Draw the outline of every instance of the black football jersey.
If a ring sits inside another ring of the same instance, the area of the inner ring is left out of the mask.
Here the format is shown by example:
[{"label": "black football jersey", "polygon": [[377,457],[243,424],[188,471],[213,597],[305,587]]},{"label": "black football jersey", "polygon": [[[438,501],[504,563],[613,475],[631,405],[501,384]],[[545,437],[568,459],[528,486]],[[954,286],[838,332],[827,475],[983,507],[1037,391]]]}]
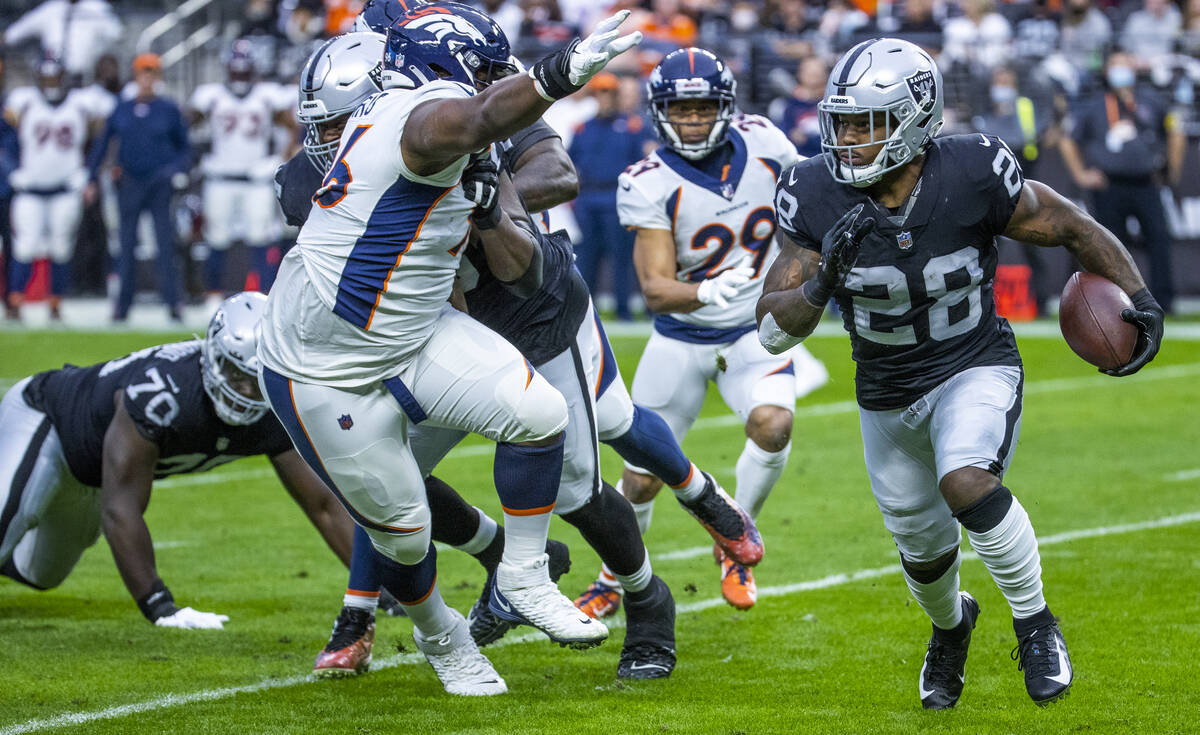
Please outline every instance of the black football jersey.
[{"label": "black football jersey", "polygon": [[864,202],[864,214],[876,218],[876,229],[863,241],[856,265],[834,297],[851,338],[853,358],[857,363],[856,390],[859,403],[868,410],[889,410],[906,407],[949,377],[971,367],[1021,364],[1011,326],[994,311],[993,282],[998,259],[994,238],[1003,232],[1019,200],[1024,176],[1010,150],[996,137],[974,134],[935,138],[928,148],[919,183],[907,202],[896,213],[874,202],[863,190],[835,182],[821,156],[799,163],[780,178],[776,201],[780,229],[800,246],[820,252],[822,236],[852,207]]},{"label": "black football jersey", "polygon": [[191,341],[151,347],[108,362],[85,367],[67,365],[60,369],[37,374],[27,387],[25,396],[30,405],[46,413],[59,436],[68,465],[76,479],[87,486],[100,487],[102,480],[101,468],[104,436],[115,414],[115,394],[124,390],[124,407],[140,433],[159,448],[155,477],[208,470],[243,457],[264,454],[272,457],[293,448],[288,435],[272,412],[247,427],[225,424],[216,414],[202,384],[199,341]]},{"label": "black football jersey", "polygon": [[313,194],[321,187],[324,175],[312,162],[302,149],[278,168],[275,174],[275,192],[286,222],[292,226],[299,227],[303,225],[311,211]]}]

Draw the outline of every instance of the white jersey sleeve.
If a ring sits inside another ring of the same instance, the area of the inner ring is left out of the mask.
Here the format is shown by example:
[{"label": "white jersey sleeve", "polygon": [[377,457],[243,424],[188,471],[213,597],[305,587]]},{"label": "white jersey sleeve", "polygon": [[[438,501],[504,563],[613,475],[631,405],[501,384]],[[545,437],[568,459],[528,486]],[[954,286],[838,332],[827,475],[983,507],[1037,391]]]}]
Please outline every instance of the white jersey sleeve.
[{"label": "white jersey sleeve", "polygon": [[189,100],[188,105],[191,109],[205,115],[211,114],[212,109],[220,97],[223,91],[221,85],[214,83],[206,83],[197,87]]},{"label": "white jersey sleeve", "polygon": [[735,120],[735,124],[739,124],[749,137],[753,136],[753,143],[756,148],[761,151],[764,157],[777,161],[781,166],[781,170],[786,170],[805,158],[796,152],[795,146],[785,133],[767,118],[759,115],[741,115]]},{"label": "white jersey sleeve", "polygon": [[673,230],[673,224],[668,215],[662,192],[647,192],[643,183],[636,180],[637,175],[643,172],[649,163],[658,164],[648,159],[644,160],[630,167],[618,177],[617,207],[620,224],[627,228]]},{"label": "white jersey sleeve", "polygon": [[15,119],[19,124],[20,119],[29,105],[36,99],[37,93],[36,88],[27,86],[14,88],[7,96],[5,100],[4,111],[5,116]]}]

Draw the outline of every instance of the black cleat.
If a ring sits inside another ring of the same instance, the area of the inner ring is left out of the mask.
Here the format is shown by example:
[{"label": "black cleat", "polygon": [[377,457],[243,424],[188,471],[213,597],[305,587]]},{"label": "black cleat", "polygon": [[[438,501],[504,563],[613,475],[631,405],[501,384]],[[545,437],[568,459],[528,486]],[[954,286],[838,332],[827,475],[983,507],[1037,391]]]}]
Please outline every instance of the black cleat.
[{"label": "black cleat", "polygon": [[650,585],[640,593],[625,593],[625,603],[627,630],[617,669],[617,676],[621,679],[656,679],[670,676],[676,663],[674,626],[675,618],[675,604],[669,588],[659,577],[653,576]]},{"label": "black cleat", "polygon": [[1067,695],[1073,680],[1073,671],[1064,638],[1056,620],[1047,608],[1033,618],[1020,621],[1014,619],[1014,628],[1018,630],[1018,645],[1012,650],[1011,658],[1019,662],[1019,670],[1023,671],[1027,692],[1036,705],[1045,706]]},{"label": "black cleat", "polygon": [[[484,587],[479,597],[472,606],[467,616],[470,633],[477,646],[483,647],[500,639],[517,624],[501,619],[488,609],[488,602],[495,579],[495,570],[491,569]],[[569,549],[564,543],[549,538],[546,547],[548,572],[551,580],[555,582],[569,571],[571,565]]]},{"label": "black cleat", "polygon": [[749,567],[760,562],[765,551],[762,538],[753,520],[745,510],[723,490],[711,475],[703,473],[706,480],[705,488],[697,498],[687,501],[677,498],[682,507],[703,526],[726,555],[738,564]]},{"label": "black cleat", "polygon": [[960,592],[963,619],[955,631],[945,631],[934,626],[928,649],[919,678],[919,693],[922,705],[926,709],[940,710],[953,707],[960,698],[965,680],[965,667],[971,634],[980,611],[977,601],[968,592]]}]

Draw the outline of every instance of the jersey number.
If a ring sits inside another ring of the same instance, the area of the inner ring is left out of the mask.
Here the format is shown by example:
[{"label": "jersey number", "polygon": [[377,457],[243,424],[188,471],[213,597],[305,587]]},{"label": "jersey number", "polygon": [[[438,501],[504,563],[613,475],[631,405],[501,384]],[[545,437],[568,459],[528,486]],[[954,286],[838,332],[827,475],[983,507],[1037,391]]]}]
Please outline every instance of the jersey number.
[{"label": "jersey number", "polygon": [[363,125],[355,128],[345,146],[339,153],[337,162],[326,175],[313,200],[322,208],[330,208],[336,205],[345,198],[349,184],[353,181],[349,166],[345,159],[350,151],[365,132],[370,129],[371,125]]},{"label": "jersey number", "polygon": [[[922,271],[925,291],[935,302],[927,312],[929,336],[934,340],[943,341],[969,332],[978,325],[982,316],[981,284],[984,277],[977,248],[968,247],[946,255],[931,258]],[[889,331],[871,329],[871,316],[875,314],[895,318],[901,317],[913,309],[907,277],[898,267],[888,266],[854,267],[847,279],[845,288],[856,291],[884,292],[878,298],[857,294],[852,297],[855,332],[861,337],[880,344],[896,346],[917,344],[915,327],[910,324],[896,327]],[[951,275],[964,273],[968,282],[956,288],[950,288]],[[965,302],[966,314],[954,318],[952,311],[961,311]]]},{"label": "jersey number", "polygon": [[[715,239],[719,247],[699,266],[686,275],[689,281],[695,283],[711,278],[720,267],[739,239],[729,227],[720,223],[713,223],[701,227],[692,238],[691,250],[706,250]],[[776,229],[775,211],[770,207],[760,207],[749,214],[741,229],[740,238],[741,247],[754,255],[753,263],[754,273],[752,278],[758,277],[770,248],[771,239]]]},{"label": "jersey number", "polygon": [[152,367],[146,370],[147,382],[127,385],[126,390],[127,398],[134,400],[143,393],[152,392],[156,393],[146,404],[144,409],[146,417],[151,421],[161,426],[169,426],[179,412],[179,404],[167,387],[156,367]]}]

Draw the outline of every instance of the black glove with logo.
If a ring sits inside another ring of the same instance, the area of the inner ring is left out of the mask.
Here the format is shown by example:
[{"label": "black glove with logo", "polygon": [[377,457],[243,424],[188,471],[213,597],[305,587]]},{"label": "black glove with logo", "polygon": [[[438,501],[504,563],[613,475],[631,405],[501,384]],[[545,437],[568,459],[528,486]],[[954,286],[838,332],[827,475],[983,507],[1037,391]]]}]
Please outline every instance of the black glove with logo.
[{"label": "black glove with logo", "polygon": [[804,298],[814,306],[824,307],[836,289],[842,285],[857,259],[862,241],[874,228],[876,223],[872,216],[859,220],[865,204],[860,203],[842,216],[822,237],[822,255],[816,276],[802,286]]},{"label": "black glove with logo", "polygon": [[1116,377],[1122,377],[1134,374],[1153,359],[1159,350],[1164,332],[1164,311],[1146,287],[1131,296],[1134,308],[1123,310],[1120,315],[1122,319],[1135,325],[1140,330],[1131,361],[1118,368],[1110,370],[1101,369],[1101,372]]},{"label": "black glove with logo", "polygon": [[499,223],[501,212],[498,206],[498,193],[499,165],[493,154],[493,148],[489,147],[486,151],[473,154],[468,165],[463,172],[461,181],[465,197],[475,204],[471,217],[474,224],[481,230],[492,229]]}]

